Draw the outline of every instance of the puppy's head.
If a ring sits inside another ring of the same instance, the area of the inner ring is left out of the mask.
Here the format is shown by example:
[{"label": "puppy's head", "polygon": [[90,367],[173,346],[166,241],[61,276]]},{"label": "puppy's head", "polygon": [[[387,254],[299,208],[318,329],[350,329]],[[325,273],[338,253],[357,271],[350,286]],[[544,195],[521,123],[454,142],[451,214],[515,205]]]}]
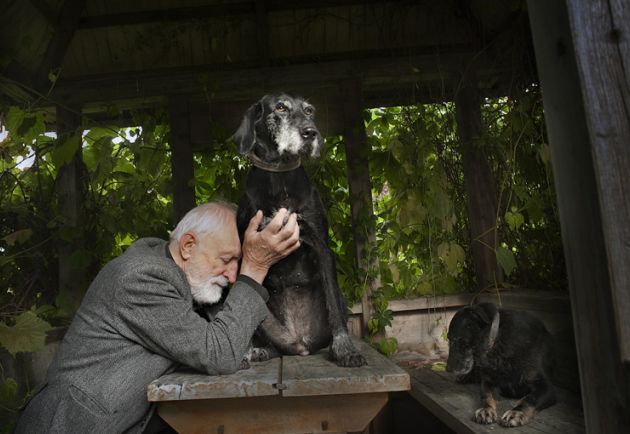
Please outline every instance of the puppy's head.
[{"label": "puppy's head", "polygon": [[314,122],[315,108],[303,98],[289,95],[285,93],[278,93],[265,96],[247,110],[241,123],[233,137],[241,154],[248,154],[253,151],[262,159],[268,161],[276,161],[284,157],[302,155],[319,156],[322,145],[322,138]]},{"label": "puppy's head", "polygon": [[486,346],[489,332],[492,322],[497,312],[497,308],[491,303],[480,303],[472,306],[466,306],[460,309],[451,320],[448,331],[449,349],[449,354],[447,362],[447,371],[455,373],[457,375],[464,375],[470,372],[474,368],[475,359]]}]

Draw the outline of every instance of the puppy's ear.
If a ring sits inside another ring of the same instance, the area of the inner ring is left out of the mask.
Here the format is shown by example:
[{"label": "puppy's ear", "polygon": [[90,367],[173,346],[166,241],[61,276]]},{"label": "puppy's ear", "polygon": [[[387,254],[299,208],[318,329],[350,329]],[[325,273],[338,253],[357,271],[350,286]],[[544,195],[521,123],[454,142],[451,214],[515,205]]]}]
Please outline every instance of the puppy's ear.
[{"label": "puppy's ear", "polygon": [[236,144],[237,144],[238,150],[241,154],[248,154],[252,149],[255,143],[256,139],[255,125],[262,118],[262,103],[259,101],[248,108],[239,127],[232,137]]},{"label": "puppy's ear", "polygon": [[491,303],[483,302],[472,306],[472,311],[475,316],[479,319],[481,323],[486,324],[491,324],[497,312],[497,307]]}]

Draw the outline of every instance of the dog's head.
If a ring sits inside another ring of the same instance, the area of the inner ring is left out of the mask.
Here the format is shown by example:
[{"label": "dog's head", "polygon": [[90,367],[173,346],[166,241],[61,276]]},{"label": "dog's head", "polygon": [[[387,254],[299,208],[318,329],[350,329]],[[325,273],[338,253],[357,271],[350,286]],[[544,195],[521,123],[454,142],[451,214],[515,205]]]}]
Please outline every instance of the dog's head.
[{"label": "dog's head", "polygon": [[468,373],[473,369],[475,362],[475,357],[487,348],[488,338],[493,321],[497,313],[497,309],[495,305],[491,303],[480,303],[472,306],[466,306],[458,310],[450,323],[448,331],[449,349],[449,354],[447,362],[447,371],[455,373],[457,375],[464,375]]},{"label": "dog's head", "polygon": [[275,161],[288,156],[309,155],[313,157],[319,156],[322,145],[322,138],[314,122],[315,107],[302,98],[289,95],[285,93],[278,93],[265,96],[247,110],[239,127],[233,137],[241,154],[248,154],[255,150],[258,157],[268,162]]}]

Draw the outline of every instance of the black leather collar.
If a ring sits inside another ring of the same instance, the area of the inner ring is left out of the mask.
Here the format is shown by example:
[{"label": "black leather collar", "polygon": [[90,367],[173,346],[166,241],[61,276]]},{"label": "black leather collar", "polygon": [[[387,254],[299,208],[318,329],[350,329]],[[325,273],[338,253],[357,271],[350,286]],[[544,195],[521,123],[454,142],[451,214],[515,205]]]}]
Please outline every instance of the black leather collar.
[{"label": "black leather collar", "polygon": [[274,163],[266,162],[261,159],[256,154],[252,152],[247,155],[253,165],[263,170],[271,172],[286,172],[294,170],[301,166],[301,160],[298,156],[297,160],[286,162],[279,161]]}]

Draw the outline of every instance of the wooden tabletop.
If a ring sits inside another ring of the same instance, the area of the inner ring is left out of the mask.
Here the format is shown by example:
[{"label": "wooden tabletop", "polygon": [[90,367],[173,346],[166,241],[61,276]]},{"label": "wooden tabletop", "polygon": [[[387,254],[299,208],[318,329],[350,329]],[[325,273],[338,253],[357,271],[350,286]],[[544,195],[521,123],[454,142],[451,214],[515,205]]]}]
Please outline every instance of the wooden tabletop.
[{"label": "wooden tabletop", "polygon": [[327,349],[310,356],[286,356],[259,363],[253,363],[249,369],[239,371],[230,375],[211,376],[192,371],[177,372],[160,377],[148,386],[147,396],[150,402],[207,399],[277,396],[288,397],[373,393],[382,392],[405,391],[410,390],[410,379],[409,374],[361,340],[353,339],[354,344],[367,361],[368,365],[358,368],[343,368],[330,361]]}]

